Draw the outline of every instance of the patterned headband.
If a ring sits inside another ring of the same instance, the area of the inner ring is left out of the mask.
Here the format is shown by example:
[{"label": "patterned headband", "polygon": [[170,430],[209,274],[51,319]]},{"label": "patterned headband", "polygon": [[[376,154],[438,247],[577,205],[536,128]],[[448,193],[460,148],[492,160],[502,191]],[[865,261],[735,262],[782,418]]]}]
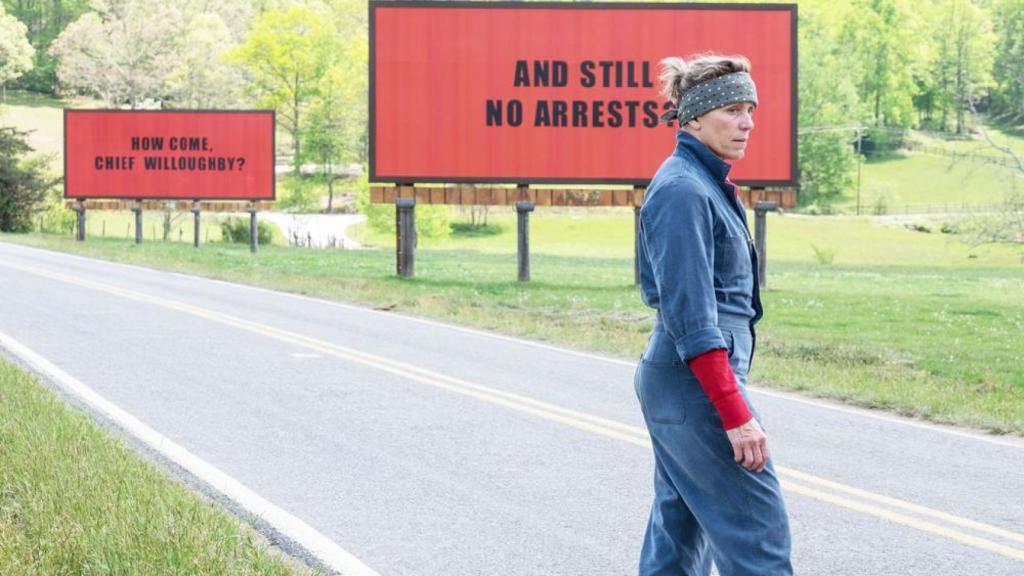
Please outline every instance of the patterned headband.
[{"label": "patterned headband", "polygon": [[660,117],[661,121],[668,121],[678,118],[680,126],[712,110],[728,105],[740,102],[751,102],[756,106],[758,102],[755,84],[747,72],[736,72],[714,78],[696,85],[683,94],[677,110],[671,110]]}]

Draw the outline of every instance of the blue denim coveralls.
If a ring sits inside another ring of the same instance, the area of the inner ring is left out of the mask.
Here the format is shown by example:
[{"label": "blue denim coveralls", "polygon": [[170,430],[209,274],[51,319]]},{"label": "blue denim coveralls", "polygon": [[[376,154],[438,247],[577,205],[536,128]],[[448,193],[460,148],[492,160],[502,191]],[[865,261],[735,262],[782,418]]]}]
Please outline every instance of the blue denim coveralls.
[{"label": "blue denim coveralls", "polygon": [[676,151],[664,161],[648,187],[641,210],[639,262],[643,302],[658,311],[655,326],[636,373],[635,386],[651,439],[655,458],[654,499],[639,564],[640,576],[710,575],[712,559],[722,576],[791,576],[789,523],[775,471],[770,460],[762,473],[750,472],[736,463],[720,418],[685,361],[715,348],[726,348],[737,383],[753,414],[761,420],[751,404],[745,386],[754,346],[754,324],[763,315],[756,276],[756,255],[747,229],[745,210],[726,178],[731,167],[693,136],[679,130]]}]

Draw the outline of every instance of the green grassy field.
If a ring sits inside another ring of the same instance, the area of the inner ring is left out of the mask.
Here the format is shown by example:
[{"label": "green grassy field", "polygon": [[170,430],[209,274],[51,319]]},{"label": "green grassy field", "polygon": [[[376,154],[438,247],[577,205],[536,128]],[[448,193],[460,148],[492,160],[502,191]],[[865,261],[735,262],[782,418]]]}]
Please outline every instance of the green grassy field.
[{"label": "green grassy field", "polygon": [[[992,147],[984,138],[976,134],[969,137],[942,137],[932,134],[911,133],[909,140],[923,147],[921,152],[904,152],[870,159],[862,165],[861,201],[862,213],[875,213],[875,209],[881,206],[888,213],[903,213],[909,204],[912,212],[926,211],[939,212],[948,210],[960,212],[965,204],[992,203],[1002,201],[1010,190],[1024,190],[1024,175],[1018,171],[964,157],[946,157],[938,154],[936,149],[958,154],[974,154],[1010,162],[1010,158]],[[1024,133],[989,126],[985,128],[994,141],[1024,156]],[[855,190],[836,206],[849,213],[854,211],[856,203]]]},{"label": "green grassy field", "polygon": [[[955,218],[937,218],[933,221],[920,220],[933,231],[929,233],[910,230],[905,224],[868,217],[815,217],[774,213],[767,216],[769,256],[772,262],[813,264],[818,262],[814,248],[833,250],[835,265],[911,266],[926,263],[931,266],[977,268],[1015,265],[1021,263],[1021,253],[1007,247],[988,247],[970,248],[955,235],[941,234],[942,222],[956,222]],[[634,227],[632,209],[555,209],[540,207],[530,216],[531,251],[548,255],[632,259]],[[516,219],[511,207],[495,207],[488,218],[490,233],[483,235],[455,235],[444,241],[420,240],[422,246],[430,249],[475,251],[489,254],[512,253],[516,250]],[[394,244],[394,237],[361,224],[354,228],[354,236],[363,243],[390,249]],[[753,225],[753,213],[747,216]]]},{"label": "green grassy field", "polygon": [[100,104],[94,100],[82,99],[57,99],[38,94],[12,90],[7,92],[7,100],[0,108],[0,125],[12,125],[24,130],[33,132],[28,136],[29,144],[40,154],[53,155],[54,159],[53,166],[63,166],[63,108],[97,108]]},{"label": "green grassy field", "polygon": [[[947,422],[1004,432],[1024,433],[1024,364],[1018,342],[1024,323],[1024,269],[1017,251],[998,246],[974,253],[949,236],[874,225],[867,219],[772,218],[769,222],[769,286],[765,293],[767,314],[759,333],[759,356],[752,375],[754,382]],[[651,325],[652,313],[641,304],[632,281],[631,215],[579,225],[604,231],[574,229],[571,216],[564,214],[535,220],[531,283],[514,282],[516,262],[508,231],[485,240],[456,238],[439,247],[421,249],[417,255],[417,278],[409,280],[395,278],[393,250],[325,251],[267,247],[253,258],[245,248],[219,244],[195,250],[185,245],[157,242],[136,246],[121,240],[74,242],[64,237],[3,235],[6,240],[391,309],[632,359],[639,355]],[[838,247],[833,265],[818,264],[810,243],[833,243]]]},{"label": "green grassy field", "polygon": [[115,574],[145,576],[204,574],[248,576],[307,574],[306,570],[270,549],[257,533],[185,487],[166,478],[165,473],[140,458],[111,435],[97,427],[88,417],[63,405],[33,379],[10,364],[0,360],[0,506],[0,573],[6,576],[74,574]]}]

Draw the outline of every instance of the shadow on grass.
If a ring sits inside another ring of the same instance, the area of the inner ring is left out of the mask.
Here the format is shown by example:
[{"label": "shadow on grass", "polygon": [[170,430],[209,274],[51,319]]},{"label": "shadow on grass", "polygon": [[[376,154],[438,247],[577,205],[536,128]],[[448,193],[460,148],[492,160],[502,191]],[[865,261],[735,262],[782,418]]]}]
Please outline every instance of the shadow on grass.
[{"label": "shadow on grass", "polygon": [[865,155],[865,164],[881,164],[903,160],[909,157],[909,154],[904,150],[890,150],[886,151],[880,151]]},{"label": "shadow on grass", "polygon": [[1024,125],[1011,126],[1007,125],[1003,125],[998,128],[1005,134],[1012,137],[1024,139]]},{"label": "shadow on grass", "polygon": [[466,238],[486,237],[499,235],[504,232],[504,227],[497,224],[474,225],[466,222],[455,222],[451,224],[451,232],[453,237]]}]

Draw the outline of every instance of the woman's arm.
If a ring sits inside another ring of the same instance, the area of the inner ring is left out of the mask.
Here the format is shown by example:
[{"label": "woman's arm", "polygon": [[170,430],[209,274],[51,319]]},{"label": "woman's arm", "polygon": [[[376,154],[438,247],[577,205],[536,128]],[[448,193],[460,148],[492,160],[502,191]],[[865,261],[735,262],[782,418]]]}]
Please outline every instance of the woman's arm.
[{"label": "woman's arm", "polygon": [[663,183],[650,192],[641,210],[641,237],[658,295],[658,307],[664,328],[675,342],[677,353],[681,360],[687,361],[708,351],[727,347],[719,329],[713,279],[714,253],[713,219],[710,198],[702,192],[702,185],[688,176],[679,176]]},{"label": "woman's arm", "polygon": [[[666,182],[650,196],[641,211],[642,243],[651,265],[653,279],[659,296],[659,311],[663,325],[676,344],[677,353],[691,368],[722,420],[724,427],[728,432],[748,425],[753,419],[745,400],[739,391],[725,351],[726,345],[718,326],[717,307],[714,290],[714,224],[710,198],[701,192],[702,184],[686,177],[678,177]],[[752,445],[733,445],[738,454],[752,453],[750,460],[758,468],[763,467],[764,459],[754,454],[765,443],[762,431]],[[746,467],[748,459],[744,456],[743,461]]]}]

